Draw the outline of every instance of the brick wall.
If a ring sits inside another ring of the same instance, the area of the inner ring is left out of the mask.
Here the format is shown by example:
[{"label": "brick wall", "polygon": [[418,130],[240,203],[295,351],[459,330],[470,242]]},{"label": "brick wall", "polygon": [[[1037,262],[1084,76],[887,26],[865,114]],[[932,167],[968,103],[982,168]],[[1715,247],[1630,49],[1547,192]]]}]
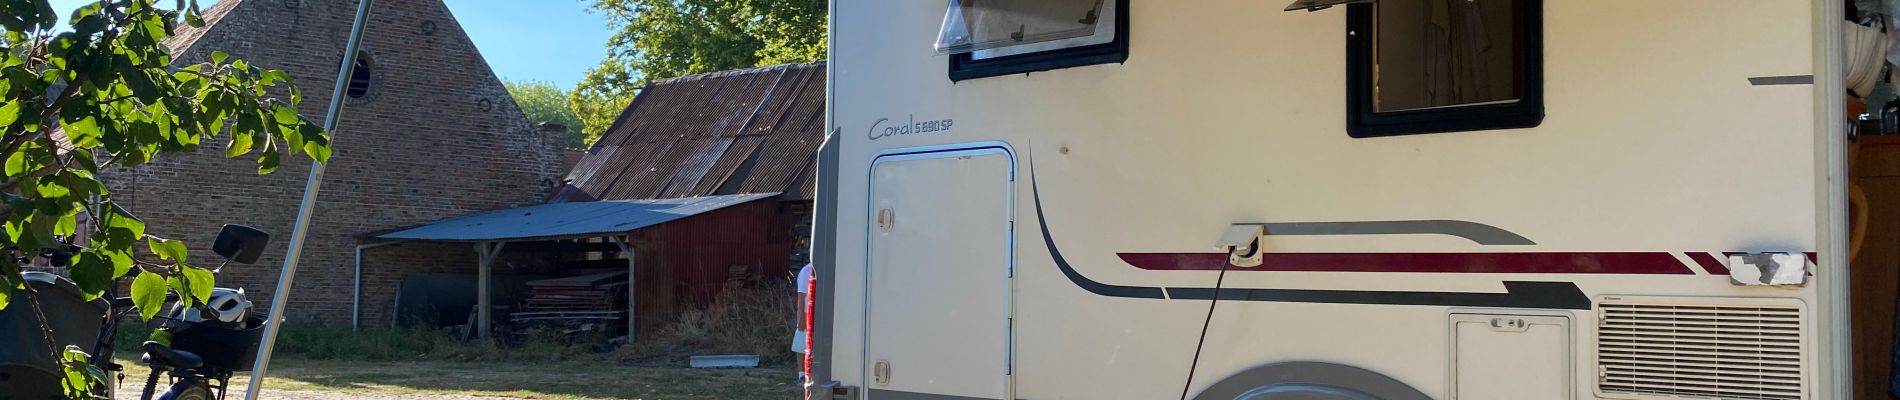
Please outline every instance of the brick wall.
[{"label": "brick wall", "polygon": [[[350,315],[354,251],[364,233],[414,225],[463,214],[538,202],[562,175],[560,141],[540,134],[526,119],[441,0],[379,0],[362,48],[373,64],[372,87],[365,98],[348,100],[333,151],[286,316],[293,319],[347,325]],[[270,302],[309,169],[307,157],[289,158],[274,175],[258,176],[252,163],[221,158],[223,139],[208,140],[201,152],[162,159],[152,165],[106,172],[115,197],[149,223],[153,235],[189,240],[193,263],[216,265],[208,246],[220,224],[247,224],[274,233],[273,247],[257,265],[225,267],[219,286],[245,288],[260,308]],[[288,70],[305,93],[304,115],[322,119],[357,2],[345,0],[223,0],[215,21],[192,46],[174,51],[181,64],[207,61],[212,50],[224,51],[263,67]],[[475,260],[472,244],[411,244],[368,251],[377,267],[366,267],[364,308],[385,320],[364,319],[369,326],[385,325],[397,280],[409,271],[472,271]]]}]

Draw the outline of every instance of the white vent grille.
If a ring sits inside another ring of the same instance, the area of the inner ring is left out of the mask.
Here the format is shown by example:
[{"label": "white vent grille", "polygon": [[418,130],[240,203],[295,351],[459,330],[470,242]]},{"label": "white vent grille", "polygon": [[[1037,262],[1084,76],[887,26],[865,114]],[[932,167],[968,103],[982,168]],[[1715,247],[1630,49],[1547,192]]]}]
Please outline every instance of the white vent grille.
[{"label": "white vent grille", "polygon": [[1615,297],[1600,300],[1597,340],[1599,371],[1598,394],[1622,398],[1806,399],[1807,336],[1803,303],[1780,299],[1637,298]]}]

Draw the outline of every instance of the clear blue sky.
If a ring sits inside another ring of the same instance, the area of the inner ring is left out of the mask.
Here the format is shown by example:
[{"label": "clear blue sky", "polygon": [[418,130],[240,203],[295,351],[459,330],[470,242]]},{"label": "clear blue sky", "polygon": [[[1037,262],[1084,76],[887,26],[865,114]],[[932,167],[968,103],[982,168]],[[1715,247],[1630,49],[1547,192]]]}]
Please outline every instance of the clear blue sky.
[{"label": "clear blue sky", "polygon": [[[605,55],[605,43],[612,33],[602,15],[589,12],[584,0],[445,0],[470,37],[499,76],[512,80],[531,80],[552,82],[564,88],[571,88],[584,74],[586,70],[596,65]],[[66,15],[72,10],[93,0],[52,0],[54,7]],[[201,6],[208,7],[218,0],[199,0]],[[159,1],[161,5],[170,6],[170,1]]]}]

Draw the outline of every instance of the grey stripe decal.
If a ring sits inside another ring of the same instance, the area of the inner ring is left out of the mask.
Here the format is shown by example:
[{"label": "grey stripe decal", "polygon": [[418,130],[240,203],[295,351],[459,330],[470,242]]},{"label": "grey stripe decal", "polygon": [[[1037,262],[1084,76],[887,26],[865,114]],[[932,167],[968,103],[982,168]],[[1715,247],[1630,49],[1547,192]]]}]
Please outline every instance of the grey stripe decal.
[{"label": "grey stripe decal", "polygon": [[1793,75],[1791,76],[1775,76],[1755,77],[1747,78],[1752,85],[1759,86],[1788,85],[1810,85],[1814,83],[1814,75]]},{"label": "grey stripe decal", "polygon": [[1414,220],[1410,221],[1367,221],[1235,224],[1263,226],[1268,235],[1287,235],[1300,236],[1323,235],[1385,235],[1408,234],[1434,234],[1460,237],[1482,245],[1536,245],[1530,239],[1506,230],[1492,226],[1468,221],[1446,220]]},{"label": "grey stripe decal", "polygon": [[1171,299],[1204,300],[1215,298],[1217,293],[1220,300],[1296,303],[1481,307],[1539,309],[1590,310],[1593,304],[1579,287],[1570,282],[1534,282],[1504,281],[1505,293],[1365,291],[1290,289],[1204,288],[1166,288]]},{"label": "grey stripe decal", "polygon": [[999,399],[1002,397],[990,398],[985,398],[919,393],[885,390],[875,389],[867,390],[868,398],[874,400],[992,400]]}]

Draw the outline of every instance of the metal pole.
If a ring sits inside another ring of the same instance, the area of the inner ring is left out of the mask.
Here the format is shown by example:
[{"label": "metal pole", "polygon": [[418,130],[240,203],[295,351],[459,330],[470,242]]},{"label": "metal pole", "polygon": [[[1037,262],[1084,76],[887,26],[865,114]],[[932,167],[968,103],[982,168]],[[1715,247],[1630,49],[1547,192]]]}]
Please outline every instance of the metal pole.
[{"label": "metal pole", "polygon": [[393,242],[389,242],[360,245],[356,247],[353,286],[352,308],[351,325],[353,330],[360,330],[360,325],[362,292],[363,280],[363,264],[364,252],[366,249],[386,246],[400,244],[400,240]]},{"label": "metal pole", "polygon": [[[261,391],[276,340],[281,330],[284,313],[302,251],[308,236],[308,229],[325,171],[324,163],[313,161],[302,199],[278,285],[273,297],[264,336],[250,378],[245,396],[245,400],[256,400]],[[325,130],[334,136],[342,113],[348,81],[355,64],[373,0],[360,0],[353,25],[336,78],[324,125]]]}]

